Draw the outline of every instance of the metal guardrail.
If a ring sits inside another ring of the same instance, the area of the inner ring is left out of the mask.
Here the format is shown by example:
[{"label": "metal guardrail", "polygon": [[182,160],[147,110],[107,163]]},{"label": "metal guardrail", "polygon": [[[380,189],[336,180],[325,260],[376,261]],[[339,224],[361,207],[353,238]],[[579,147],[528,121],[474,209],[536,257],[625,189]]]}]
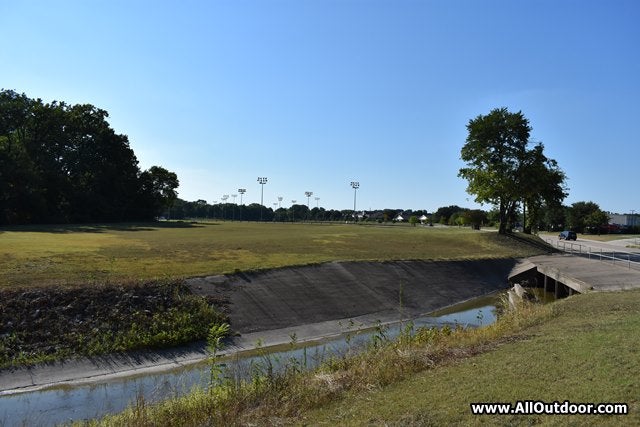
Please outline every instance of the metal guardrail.
[{"label": "metal guardrail", "polygon": [[543,240],[560,250],[574,255],[605,262],[609,261],[616,265],[625,265],[629,268],[640,269],[640,253],[635,253],[613,250],[609,251],[601,248],[594,248],[588,245],[574,242],[546,237]]}]

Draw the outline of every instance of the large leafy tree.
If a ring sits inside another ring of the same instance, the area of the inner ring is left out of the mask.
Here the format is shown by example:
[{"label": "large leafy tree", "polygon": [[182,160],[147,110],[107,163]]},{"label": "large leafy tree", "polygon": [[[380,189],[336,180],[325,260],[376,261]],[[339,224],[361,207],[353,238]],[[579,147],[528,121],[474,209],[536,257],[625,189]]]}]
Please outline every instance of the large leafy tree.
[{"label": "large leafy tree", "polygon": [[176,190],[179,185],[179,181],[177,175],[162,167],[154,166],[148,170],[143,172],[141,176],[143,193],[149,200],[150,204],[153,208],[153,212],[160,213],[162,210],[170,208],[177,199],[177,194]]},{"label": "large leafy tree", "polygon": [[521,112],[513,113],[504,108],[496,108],[486,115],[480,115],[469,121],[467,126],[468,134],[466,142],[461,151],[461,159],[466,162],[466,167],[461,168],[458,175],[468,181],[467,191],[475,196],[476,202],[492,204],[498,208],[499,218],[499,232],[504,234],[510,229],[520,203],[528,207],[537,217],[542,202],[560,203],[566,195],[564,185],[565,175],[558,167],[555,161],[544,156],[542,143],[528,149],[531,128],[528,120]]},{"label": "large leafy tree", "polygon": [[[108,112],[89,104],[71,105],[56,101],[46,104],[39,99],[29,99],[26,95],[3,89],[0,93],[0,224],[58,222],[120,221],[150,219],[157,215],[158,181],[166,185],[160,189],[161,201],[175,199],[176,180],[153,172],[143,174],[126,135],[117,134],[107,122]],[[165,190],[173,185],[170,192]]]},{"label": "large leafy tree", "polygon": [[566,177],[555,160],[547,158],[543,153],[544,147],[542,143],[538,143],[531,149],[526,151],[524,158],[520,166],[520,180],[522,199],[522,207],[524,218],[523,223],[525,232],[530,233],[533,228],[538,228],[544,214],[543,207],[547,209],[560,207],[567,194],[564,184]]},{"label": "large leafy tree", "polygon": [[588,228],[599,228],[599,226],[606,225],[609,219],[608,215],[602,211],[597,203],[590,201],[580,201],[572,204],[567,211],[568,222],[571,230],[578,232],[583,232]]}]

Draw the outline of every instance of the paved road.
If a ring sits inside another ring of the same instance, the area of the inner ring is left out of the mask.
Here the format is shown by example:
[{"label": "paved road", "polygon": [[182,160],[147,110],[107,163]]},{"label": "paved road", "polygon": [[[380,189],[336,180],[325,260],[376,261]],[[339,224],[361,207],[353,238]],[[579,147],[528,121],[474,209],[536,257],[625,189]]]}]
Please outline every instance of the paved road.
[{"label": "paved road", "polygon": [[631,248],[626,246],[635,245],[636,240],[640,242],[640,238],[623,239],[607,242],[603,242],[589,239],[579,238],[575,241],[560,241],[555,237],[547,236],[543,237],[547,242],[560,249],[585,258],[595,260],[593,259],[624,265],[631,268],[640,269],[640,248]]}]

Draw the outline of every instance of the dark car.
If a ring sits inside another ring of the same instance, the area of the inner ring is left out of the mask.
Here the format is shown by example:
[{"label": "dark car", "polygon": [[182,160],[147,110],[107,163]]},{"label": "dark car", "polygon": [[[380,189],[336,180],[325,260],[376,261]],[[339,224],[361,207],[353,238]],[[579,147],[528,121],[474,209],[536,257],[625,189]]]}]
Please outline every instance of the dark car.
[{"label": "dark car", "polygon": [[574,240],[574,242],[577,238],[577,236],[575,232],[571,231],[564,231],[560,233],[558,238],[561,240]]}]

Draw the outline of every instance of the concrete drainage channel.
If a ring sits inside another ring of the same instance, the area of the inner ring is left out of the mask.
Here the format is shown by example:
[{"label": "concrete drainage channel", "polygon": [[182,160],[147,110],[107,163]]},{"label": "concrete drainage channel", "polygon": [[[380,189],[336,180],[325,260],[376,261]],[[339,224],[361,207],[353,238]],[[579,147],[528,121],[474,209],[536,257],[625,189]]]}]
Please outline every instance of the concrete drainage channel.
[{"label": "concrete drainage channel", "polygon": [[[310,368],[328,354],[339,354],[372,337],[364,329],[388,323],[387,335],[392,336],[398,328],[392,325],[402,319],[413,319],[416,326],[450,324],[485,325],[495,321],[493,311],[496,297],[485,297],[490,293],[505,289],[509,272],[516,260],[486,260],[436,262],[420,261],[332,263],[226,276],[191,279],[189,284],[196,293],[225,295],[230,301],[230,318],[236,335],[226,351],[230,355],[252,349],[259,340],[265,348],[272,345],[290,344],[293,336],[297,342],[310,341],[305,350],[299,349],[274,354],[274,359],[283,360],[304,356],[312,358],[301,363]],[[141,395],[150,402],[185,393],[196,385],[205,385],[209,376],[202,347],[189,353],[191,357],[161,366],[151,363],[147,369],[123,366],[119,373],[103,376],[87,375],[55,385],[27,388],[16,394],[6,393],[0,397],[0,425],[48,425],[103,416],[123,410]],[[251,357],[233,357],[235,369],[241,371],[254,362]],[[461,301],[468,302],[431,317],[423,315]],[[151,355],[147,360],[157,360]]]}]

